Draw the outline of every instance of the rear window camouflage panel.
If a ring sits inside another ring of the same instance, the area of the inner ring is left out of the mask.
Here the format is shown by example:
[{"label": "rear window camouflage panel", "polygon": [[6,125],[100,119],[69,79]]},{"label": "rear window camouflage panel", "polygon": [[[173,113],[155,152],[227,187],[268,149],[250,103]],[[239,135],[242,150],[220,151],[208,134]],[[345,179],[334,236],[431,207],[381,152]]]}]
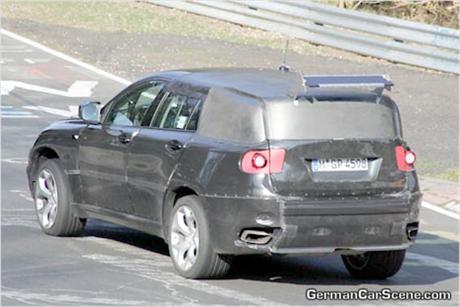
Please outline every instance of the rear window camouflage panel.
[{"label": "rear window camouflage panel", "polygon": [[348,139],[395,139],[398,135],[397,120],[392,109],[387,106],[380,104],[358,101],[332,101],[296,100],[291,102],[271,102],[266,104],[267,134],[268,139],[280,140],[284,139],[295,140]]},{"label": "rear window camouflage panel", "polygon": [[198,133],[203,136],[215,139],[246,144],[258,143],[266,139],[263,114],[263,102],[259,99],[246,94],[223,88],[214,88],[210,90],[203,107],[198,125]]}]

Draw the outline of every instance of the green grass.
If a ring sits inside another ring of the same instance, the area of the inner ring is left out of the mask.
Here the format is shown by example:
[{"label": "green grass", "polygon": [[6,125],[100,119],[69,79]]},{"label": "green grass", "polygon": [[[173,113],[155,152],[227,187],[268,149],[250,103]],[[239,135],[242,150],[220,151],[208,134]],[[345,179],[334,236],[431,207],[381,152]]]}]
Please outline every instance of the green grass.
[{"label": "green grass", "polygon": [[455,182],[458,182],[460,174],[459,173],[459,169],[450,169],[446,171],[438,174],[434,174],[430,177],[432,177],[440,179],[447,180]]},{"label": "green grass", "polygon": [[419,173],[426,177],[430,177],[449,181],[458,182],[460,174],[458,168],[447,168],[443,163],[424,160],[418,160],[416,163],[416,167]]},{"label": "green grass", "polygon": [[142,32],[157,32],[180,33],[186,34],[197,25],[191,24],[189,28],[186,21],[182,19],[175,19],[170,16],[166,16],[158,14],[152,14],[151,10],[142,8],[139,4],[133,3],[124,3],[109,1],[91,1],[87,2],[75,1],[5,1],[3,5],[3,16],[7,17],[34,20],[49,24],[55,24],[65,26],[76,27],[93,30],[99,32],[111,31]]},{"label": "green grass", "polygon": [[2,17],[31,20],[42,23],[63,26],[82,28],[97,32],[115,32],[120,31],[137,33],[142,32],[168,34],[216,39],[243,44],[251,44],[269,47],[280,48],[284,47],[284,39],[279,35],[259,30],[246,28],[213,19],[152,5],[147,3],[139,3],[132,1],[33,1],[7,1],[2,2]]}]

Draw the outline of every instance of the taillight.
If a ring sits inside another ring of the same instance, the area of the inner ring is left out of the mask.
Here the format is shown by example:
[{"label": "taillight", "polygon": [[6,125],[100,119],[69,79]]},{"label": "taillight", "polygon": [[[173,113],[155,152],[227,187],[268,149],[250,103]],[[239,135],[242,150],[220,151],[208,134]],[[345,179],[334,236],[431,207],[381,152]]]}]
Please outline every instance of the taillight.
[{"label": "taillight", "polygon": [[396,160],[397,166],[399,170],[404,171],[411,171],[413,168],[414,164],[416,160],[416,156],[415,153],[407,149],[402,146],[396,146],[395,148]]},{"label": "taillight", "polygon": [[284,162],[285,154],[285,149],[271,149],[269,150],[252,150],[245,153],[242,157],[240,167],[243,172],[252,174],[263,173],[267,174],[270,173],[278,173],[282,171]]}]

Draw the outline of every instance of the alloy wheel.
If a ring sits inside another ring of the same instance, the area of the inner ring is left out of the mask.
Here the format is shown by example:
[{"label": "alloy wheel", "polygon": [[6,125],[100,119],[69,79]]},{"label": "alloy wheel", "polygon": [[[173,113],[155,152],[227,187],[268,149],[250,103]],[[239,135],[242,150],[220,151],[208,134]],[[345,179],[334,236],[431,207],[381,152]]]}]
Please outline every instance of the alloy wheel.
[{"label": "alloy wheel", "polygon": [[196,217],[190,207],[186,206],[181,206],[175,213],[172,221],[171,230],[171,240],[170,240],[172,255],[177,266],[182,270],[187,271],[195,264],[199,250],[199,234]]},{"label": "alloy wheel", "polygon": [[36,185],[35,198],[35,202],[38,218],[40,223],[43,227],[47,229],[51,228],[54,224],[56,219],[58,207],[58,194],[56,181],[52,172],[48,169],[43,169],[40,173],[38,177]]}]

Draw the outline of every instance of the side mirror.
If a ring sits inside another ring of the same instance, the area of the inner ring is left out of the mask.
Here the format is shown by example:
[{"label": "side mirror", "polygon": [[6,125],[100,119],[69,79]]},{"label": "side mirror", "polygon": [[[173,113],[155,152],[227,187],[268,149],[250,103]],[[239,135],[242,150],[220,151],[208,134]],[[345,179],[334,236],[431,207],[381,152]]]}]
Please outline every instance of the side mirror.
[{"label": "side mirror", "polygon": [[99,123],[100,121],[100,109],[99,111],[100,102],[94,101],[90,101],[88,102],[84,102],[79,105],[78,114],[79,118],[80,118],[86,122],[95,123]]}]

